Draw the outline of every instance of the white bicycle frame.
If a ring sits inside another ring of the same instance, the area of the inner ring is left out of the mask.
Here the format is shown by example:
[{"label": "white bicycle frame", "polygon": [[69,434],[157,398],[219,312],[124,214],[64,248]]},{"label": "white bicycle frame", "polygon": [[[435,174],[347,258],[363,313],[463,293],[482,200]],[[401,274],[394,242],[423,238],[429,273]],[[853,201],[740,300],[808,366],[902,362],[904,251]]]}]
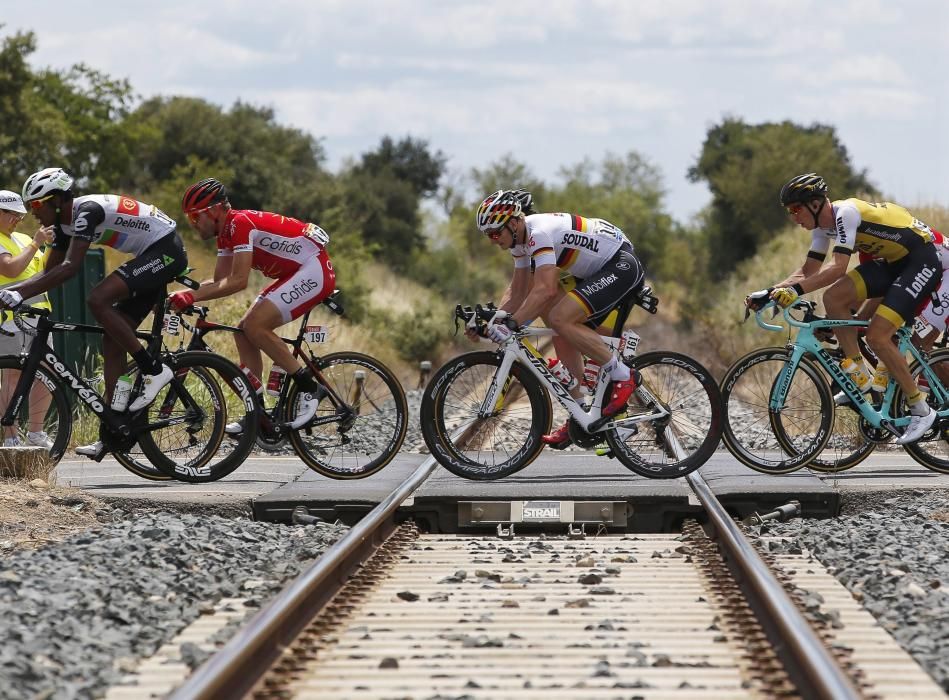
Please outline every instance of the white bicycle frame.
[{"label": "white bicycle frame", "polygon": [[[504,353],[501,363],[493,378],[492,383],[478,413],[479,418],[486,418],[495,414],[495,407],[502,405],[509,375],[514,362],[518,361],[535,375],[570,415],[585,431],[590,432],[590,427],[602,419],[602,409],[605,393],[610,382],[607,376],[600,367],[592,403],[588,411],[570,395],[566,387],[551,373],[543,356],[525,339],[529,337],[545,337],[557,335],[552,329],[529,327],[514,333],[502,346]],[[653,413],[620,418],[596,427],[592,432],[599,432],[608,428],[632,428],[638,423],[657,420],[669,415],[670,411],[650,393],[644,385],[636,388],[636,394],[644,404],[653,408]],[[615,351],[620,339],[607,336],[599,337]]]}]

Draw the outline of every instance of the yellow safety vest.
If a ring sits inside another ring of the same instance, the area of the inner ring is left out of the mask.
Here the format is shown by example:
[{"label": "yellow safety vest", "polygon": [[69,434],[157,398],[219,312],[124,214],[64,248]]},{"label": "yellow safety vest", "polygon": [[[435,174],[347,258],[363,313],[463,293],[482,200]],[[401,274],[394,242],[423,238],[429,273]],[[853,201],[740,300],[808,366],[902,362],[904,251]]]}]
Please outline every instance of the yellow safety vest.
[{"label": "yellow safety vest", "polygon": [[[45,255],[42,251],[38,251],[27,266],[18,276],[12,277],[0,276],[0,289],[10,286],[17,282],[23,281],[43,271]],[[32,238],[24,234],[14,232],[7,236],[0,233],[0,254],[7,252],[15,257],[32,242]],[[51,309],[51,305],[47,293],[43,293],[23,302],[28,305]],[[6,311],[2,315],[2,320],[7,320],[9,316]]]}]

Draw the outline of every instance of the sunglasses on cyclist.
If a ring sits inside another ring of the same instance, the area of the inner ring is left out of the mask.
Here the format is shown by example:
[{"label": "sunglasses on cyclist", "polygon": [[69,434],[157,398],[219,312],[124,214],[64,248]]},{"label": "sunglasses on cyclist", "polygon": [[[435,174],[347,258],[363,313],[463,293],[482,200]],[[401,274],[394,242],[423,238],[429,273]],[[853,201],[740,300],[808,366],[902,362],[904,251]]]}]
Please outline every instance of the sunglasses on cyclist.
[{"label": "sunglasses on cyclist", "polygon": [[803,205],[793,205],[786,207],[786,210],[789,216],[795,216],[798,214],[804,209]]},{"label": "sunglasses on cyclist", "polygon": [[492,231],[484,233],[491,241],[499,239],[505,230],[509,228],[507,223],[499,229]]},{"label": "sunglasses on cyclist", "polygon": [[31,210],[36,211],[42,208],[43,204],[54,196],[52,194],[39,199],[31,200],[29,203]]}]

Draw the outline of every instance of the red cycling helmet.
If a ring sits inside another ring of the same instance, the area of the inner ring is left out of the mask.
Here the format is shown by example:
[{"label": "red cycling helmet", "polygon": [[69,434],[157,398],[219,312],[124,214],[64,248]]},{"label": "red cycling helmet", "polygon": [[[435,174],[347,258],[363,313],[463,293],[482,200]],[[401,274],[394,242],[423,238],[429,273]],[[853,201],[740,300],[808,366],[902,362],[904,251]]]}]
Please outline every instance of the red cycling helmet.
[{"label": "red cycling helmet", "polygon": [[219,203],[228,203],[227,192],[225,186],[215,178],[206,178],[194,184],[187,189],[182,200],[182,209],[185,214],[205,209]]}]

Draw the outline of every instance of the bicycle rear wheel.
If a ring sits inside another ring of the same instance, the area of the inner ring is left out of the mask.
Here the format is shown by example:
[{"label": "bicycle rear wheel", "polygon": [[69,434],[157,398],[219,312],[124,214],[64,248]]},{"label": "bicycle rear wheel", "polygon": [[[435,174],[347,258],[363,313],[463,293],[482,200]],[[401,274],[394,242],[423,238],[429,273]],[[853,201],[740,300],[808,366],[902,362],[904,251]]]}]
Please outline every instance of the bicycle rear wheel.
[{"label": "bicycle rear wheel", "polygon": [[[314,419],[304,428],[288,431],[288,438],[295,452],[308,467],[319,473],[334,479],[356,479],[368,477],[382,469],[396,456],[404,441],[408,420],[408,408],[404,391],[398,379],[387,366],[370,356],[354,352],[339,352],[310,360],[318,369],[316,380],[329,392],[320,402]],[[296,414],[300,390],[294,381],[287,391],[288,414],[280,420],[291,422]]]},{"label": "bicycle rear wheel", "polygon": [[[612,427],[605,431],[607,441],[615,457],[632,471],[642,476],[661,479],[681,477],[697,469],[711,457],[720,441],[722,432],[722,412],[720,391],[711,373],[695,360],[678,353],[661,351],[646,353],[633,358],[632,366],[641,373],[640,385],[631,397],[625,418],[618,418]],[[654,420],[640,420],[648,415],[658,415]]]},{"label": "bicycle rear wheel", "polygon": [[[787,389],[784,405],[779,412],[770,410],[770,399],[774,386],[790,357],[786,348],[762,348],[742,357],[727,371],[720,384],[724,413],[723,437],[726,447],[739,462],[761,473],[778,474],[792,472],[806,465],[824,449],[829,439],[834,406],[829,387],[820,370],[807,360],[802,359]],[[782,440],[776,436],[780,430]]]},{"label": "bicycle rear wheel", "polygon": [[[243,463],[254,446],[258,423],[258,409],[251,384],[238,367],[223,357],[202,351],[187,351],[163,356],[162,360],[174,370],[175,376],[147,409],[148,421],[137,436],[143,455],[156,467],[171,478],[191,483],[206,483],[226,476]],[[223,441],[226,423],[242,420],[245,428],[237,438]]]},{"label": "bicycle rear wheel", "polygon": [[[64,388],[50,371],[41,365],[37,371],[29,393],[16,413],[14,425],[9,428],[0,428],[0,444],[7,438],[16,437],[22,446],[32,446],[27,433],[45,432],[51,444],[47,449],[49,461],[54,465],[61,460],[69,443],[72,429],[72,411]],[[0,356],[0,372],[10,371],[9,380],[12,384],[7,391],[0,391],[0,417],[4,414],[20,373],[21,363],[20,356]]]},{"label": "bicycle rear wheel", "polygon": [[420,408],[421,429],[426,443],[436,460],[455,475],[472,480],[492,480],[509,476],[530,464],[545,446],[540,437],[550,430],[552,414],[549,398],[543,386],[528,369],[514,362],[500,398],[491,415],[481,419],[478,414],[502,360],[497,353],[480,351],[464,354],[448,362],[433,375],[424,392]]}]

